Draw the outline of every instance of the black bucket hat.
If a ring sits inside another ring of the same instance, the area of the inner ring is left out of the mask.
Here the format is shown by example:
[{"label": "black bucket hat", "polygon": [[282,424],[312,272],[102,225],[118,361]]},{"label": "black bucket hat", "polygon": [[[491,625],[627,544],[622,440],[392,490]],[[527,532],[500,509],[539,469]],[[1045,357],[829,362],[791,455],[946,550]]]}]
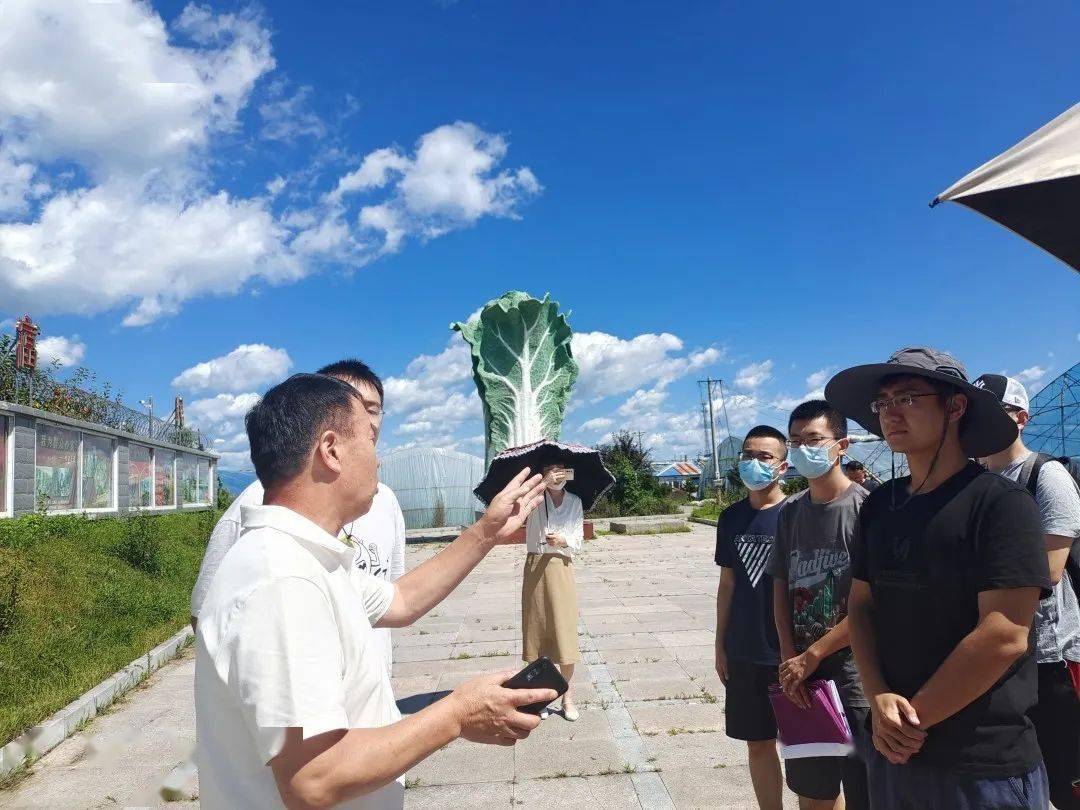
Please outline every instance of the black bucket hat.
[{"label": "black bucket hat", "polygon": [[833,377],[825,388],[825,397],[829,404],[870,432],[882,436],[879,418],[870,410],[870,402],[876,398],[882,378],[894,375],[916,376],[950,385],[967,396],[968,405],[959,438],[965,453],[971,458],[984,458],[1006,449],[1018,436],[1017,425],[1004,409],[999,399],[990,391],[972,384],[962,363],[947,353],[924,347],[900,349],[884,363],[857,366],[840,372]]}]

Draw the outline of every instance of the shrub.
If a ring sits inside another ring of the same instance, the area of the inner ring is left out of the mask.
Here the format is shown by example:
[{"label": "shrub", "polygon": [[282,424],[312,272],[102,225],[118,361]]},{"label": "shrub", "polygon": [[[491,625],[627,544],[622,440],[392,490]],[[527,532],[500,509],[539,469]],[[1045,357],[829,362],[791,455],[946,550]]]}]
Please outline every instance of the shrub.
[{"label": "shrub", "polygon": [[123,525],[123,533],[114,550],[115,555],[134,568],[151,575],[159,574],[162,568],[161,553],[161,539],[156,530],[153,519],[144,512],[135,511],[120,519]]}]

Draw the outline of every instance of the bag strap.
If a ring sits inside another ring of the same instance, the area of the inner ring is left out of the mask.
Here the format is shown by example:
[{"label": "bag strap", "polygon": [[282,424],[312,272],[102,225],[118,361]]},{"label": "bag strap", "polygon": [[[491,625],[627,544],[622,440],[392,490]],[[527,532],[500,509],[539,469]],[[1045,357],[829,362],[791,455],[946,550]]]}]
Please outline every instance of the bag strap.
[{"label": "bag strap", "polygon": [[1028,490],[1032,497],[1036,497],[1038,477],[1042,467],[1051,457],[1043,453],[1032,453],[1021,467],[1018,478],[1018,482]]}]

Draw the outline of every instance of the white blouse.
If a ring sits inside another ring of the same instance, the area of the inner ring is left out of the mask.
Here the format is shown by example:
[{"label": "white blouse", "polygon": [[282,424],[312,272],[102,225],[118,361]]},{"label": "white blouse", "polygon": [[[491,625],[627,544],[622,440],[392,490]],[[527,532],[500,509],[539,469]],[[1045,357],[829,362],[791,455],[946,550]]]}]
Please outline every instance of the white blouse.
[{"label": "white blouse", "polygon": [[[543,554],[560,554],[572,559],[574,554],[581,551],[584,537],[582,502],[578,496],[564,490],[564,497],[561,505],[556,507],[549,493],[545,492],[544,500],[528,518],[526,524],[526,545],[528,553]],[[559,534],[567,541],[567,548],[550,546],[545,541],[545,535],[549,531]]]}]

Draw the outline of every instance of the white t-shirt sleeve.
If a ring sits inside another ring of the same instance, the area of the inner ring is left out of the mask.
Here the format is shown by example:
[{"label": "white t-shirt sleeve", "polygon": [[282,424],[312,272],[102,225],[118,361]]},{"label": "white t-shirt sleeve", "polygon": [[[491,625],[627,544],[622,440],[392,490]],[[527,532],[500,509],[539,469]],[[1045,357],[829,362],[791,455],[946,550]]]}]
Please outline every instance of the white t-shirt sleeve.
[{"label": "white t-shirt sleeve", "polygon": [[191,597],[190,615],[197,618],[214,576],[226,554],[238,540],[241,532],[241,525],[238,521],[222,518],[217,523],[209,539]]},{"label": "white t-shirt sleeve", "polygon": [[1036,489],[1036,500],[1040,511],[1044,534],[1075,538],[1080,537],[1080,493],[1074,480],[1061,463],[1056,461],[1047,461],[1040,470]]},{"label": "white t-shirt sleeve", "polygon": [[380,620],[390,607],[396,590],[396,585],[392,582],[382,579],[371,574],[354,568],[351,574],[355,588],[361,596],[369,622],[373,627]]},{"label": "white t-shirt sleeve", "polygon": [[281,751],[286,728],[301,727],[305,739],[329,731],[348,727],[343,678],[343,655],[337,626],[328,598],[315,583],[298,576],[274,581],[258,589],[244,602],[227,643],[230,655],[229,688],[234,691],[262,762],[267,763]]},{"label": "white t-shirt sleeve", "polygon": [[395,581],[405,573],[405,562],[406,530],[404,518],[401,508],[395,496],[393,503],[394,519],[394,527],[393,550],[391,557],[390,572],[390,580]]}]

